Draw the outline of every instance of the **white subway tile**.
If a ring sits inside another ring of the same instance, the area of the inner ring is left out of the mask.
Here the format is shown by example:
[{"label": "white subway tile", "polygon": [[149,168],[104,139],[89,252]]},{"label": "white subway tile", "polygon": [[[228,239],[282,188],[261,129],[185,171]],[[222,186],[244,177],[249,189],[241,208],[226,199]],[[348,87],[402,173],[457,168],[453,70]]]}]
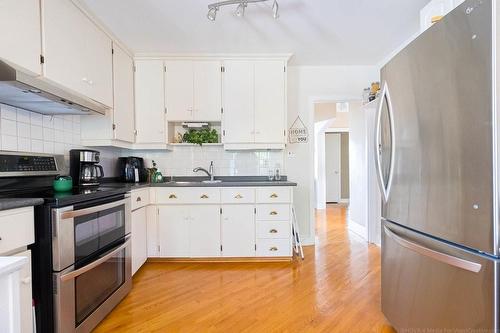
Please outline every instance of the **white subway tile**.
[{"label": "white subway tile", "polygon": [[31,140],[28,138],[18,137],[18,148],[17,146],[18,151],[26,152],[30,152],[31,150]]},{"label": "white subway tile", "polygon": [[55,153],[54,152],[54,142],[43,141],[43,149],[44,153],[51,154]]},{"label": "white subway tile", "polygon": [[58,116],[55,116],[53,120],[54,124],[54,128],[57,130],[63,130],[64,128],[64,120]]},{"label": "white subway tile", "polygon": [[66,144],[70,144],[71,145],[73,141],[73,136],[71,132],[68,132],[67,131],[63,132],[64,134],[64,141]]},{"label": "white subway tile", "polygon": [[30,125],[25,123],[18,122],[17,125],[17,136],[19,137],[26,138],[30,138]]},{"label": "white subway tile", "polygon": [[40,126],[31,125],[31,139],[42,140],[43,140],[43,128]]},{"label": "white subway tile", "polygon": [[17,137],[15,136],[5,135],[1,135],[1,142],[2,150],[15,151],[17,150]]},{"label": "white subway tile", "polygon": [[17,111],[14,107],[3,104],[1,106],[1,118],[4,119],[14,120],[14,122],[17,118]]},{"label": "white subway tile", "polygon": [[75,123],[79,123],[81,122],[81,118],[79,117],[82,117],[78,115],[74,115],[73,118],[73,122]]},{"label": "white subway tile", "polygon": [[54,140],[55,142],[64,143],[65,139],[64,138],[64,132],[56,129],[55,131],[54,129]]},{"label": "white subway tile", "polygon": [[65,145],[64,143],[56,142],[54,144],[54,153],[57,154],[64,154],[65,152]]},{"label": "white subway tile", "polygon": [[17,136],[17,122],[13,120],[5,119],[1,119],[1,125],[0,130],[3,135]]},{"label": "white subway tile", "polygon": [[44,115],[43,118],[43,127],[50,128],[54,128],[54,117],[49,115]]},{"label": "white subway tile", "polygon": [[41,140],[31,140],[31,148],[32,152],[39,153],[43,153],[44,151],[43,141]]},{"label": "white subway tile", "polygon": [[70,133],[73,129],[73,124],[72,120],[70,120],[64,119],[63,122],[63,127],[64,131],[69,131]]},{"label": "white subway tile", "polygon": [[52,143],[55,139],[55,130],[51,128],[43,128],[43,140],[46,141],[52,141]]},{"label": "white subway tile", "polygon": [[43,115],[37,113],[31,112],[30,111],[30,116],[31,124],[34,125],[39,126],[43,126]]},{"label": "white subway tile", "polygon": [[30,122],[30,116],[31,112],[21,109],[17,109],[17,120],[18,122],[27,123],[29,124]]}]

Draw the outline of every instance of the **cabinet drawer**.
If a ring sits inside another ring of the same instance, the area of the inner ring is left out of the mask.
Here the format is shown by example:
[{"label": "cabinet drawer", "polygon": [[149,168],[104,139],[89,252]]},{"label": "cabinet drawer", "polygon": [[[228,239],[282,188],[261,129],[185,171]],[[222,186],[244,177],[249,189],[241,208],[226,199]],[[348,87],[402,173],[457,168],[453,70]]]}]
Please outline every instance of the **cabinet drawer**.
[{"label": "cabinet drawer", "polygon": [[22,208],[4,211],[0,211],[0,254],[8,252],[28,245],[34,243],[34,220],[33,207]]},{"label": "cabinet drawer", "polygon": [[288,187],[281,187],[271,186],[269,187],[261,188],[257,188],[256,191],[257,203],[291,203],[291,189]]},{"label": "cabinet drawer", "polygon": [[256,206],[256,216],[257,220],[272,221],[288,221],[290,218],[290,204],[261,204]]},{"label": "cabinet drawer", "polygon": [[221,195],[222,203],[229,204],[251,203],[255,203],[255,188],[240,188],[234,187],[236,188],[221,188]]},{"label": "cabinet drawer", "polygon": [[135,190],[131,192],[131,210],[135,210],[142,207],[149,205],[150,201],[149,194],[149,188],[139,190]]},{"label": "cabinet drawer", "polygon": [[268,238],[279,238],[283,239],[291,237],[291,226],[289,222],[276,222],[258,221],[256,226],[257,238],[265,239]]},{"label": "cabinet drawer", "polygon": [[160,204],[220,204],[220,188],[211,188],[193,187],[191,188],[158,188],[156,195],[156,202]]},{"label": "cabinet drawer", "polygon": [[281,256],[291,256],[291,246],[290,239],[257,239],[256,243],[257,247],[256,254],[258,257]]}]

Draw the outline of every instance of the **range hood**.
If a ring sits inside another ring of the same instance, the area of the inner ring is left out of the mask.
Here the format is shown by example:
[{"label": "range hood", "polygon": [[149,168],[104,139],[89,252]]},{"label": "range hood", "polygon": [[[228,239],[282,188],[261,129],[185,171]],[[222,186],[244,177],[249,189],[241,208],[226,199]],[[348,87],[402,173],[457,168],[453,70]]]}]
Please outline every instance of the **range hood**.
[{"label": "range hood", "polygon": [[99,114],[104,115],[109,108],[106,106],[93,100],[68,91],[54,84],[39,76],[34,76],[27,74],[0,60],[0,103],[42,114],[49,115],[80,115]]}]

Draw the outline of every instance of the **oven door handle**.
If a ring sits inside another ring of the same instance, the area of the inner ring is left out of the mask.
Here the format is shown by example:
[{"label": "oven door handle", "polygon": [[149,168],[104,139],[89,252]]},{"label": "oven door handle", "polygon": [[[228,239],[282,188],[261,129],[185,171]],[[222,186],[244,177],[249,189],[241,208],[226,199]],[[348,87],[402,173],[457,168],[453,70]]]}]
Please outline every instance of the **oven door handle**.
[{"label": "oven door handle", "polygon": [[117,253],[121,250],[130,245],[130,241],[131,235],[127,235],[125,238],[125,242],[117,247],[109,251],[98,259],[87,265],[83,267],[60,276],[60,280],[64,282],[65,281],[71,280],[87,272],[100,265],[111,258]]},{"label": "oven door handle", "polygon": [[90,214],[99,212],[108,209],[117,207],[121,205],[126,204],[127,200],[130,200],[127,198],[121,200],[97,206],[95,206],[78,210],[67,211],[61,213],[61,219],[69,219]]}]

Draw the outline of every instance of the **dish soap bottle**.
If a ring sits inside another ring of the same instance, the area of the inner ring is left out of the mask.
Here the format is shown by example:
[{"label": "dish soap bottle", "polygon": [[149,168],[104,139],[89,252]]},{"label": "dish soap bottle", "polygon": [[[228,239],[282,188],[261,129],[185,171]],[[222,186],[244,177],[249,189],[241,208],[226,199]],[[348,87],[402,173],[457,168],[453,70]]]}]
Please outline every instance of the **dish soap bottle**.
[{"label": "dish soap bottle", "polygon": [[158,167],[155,173],[154,172],[153,181],[155,183],[162,183],[163,181],[163,176],[160,170],[159,169]]}]

